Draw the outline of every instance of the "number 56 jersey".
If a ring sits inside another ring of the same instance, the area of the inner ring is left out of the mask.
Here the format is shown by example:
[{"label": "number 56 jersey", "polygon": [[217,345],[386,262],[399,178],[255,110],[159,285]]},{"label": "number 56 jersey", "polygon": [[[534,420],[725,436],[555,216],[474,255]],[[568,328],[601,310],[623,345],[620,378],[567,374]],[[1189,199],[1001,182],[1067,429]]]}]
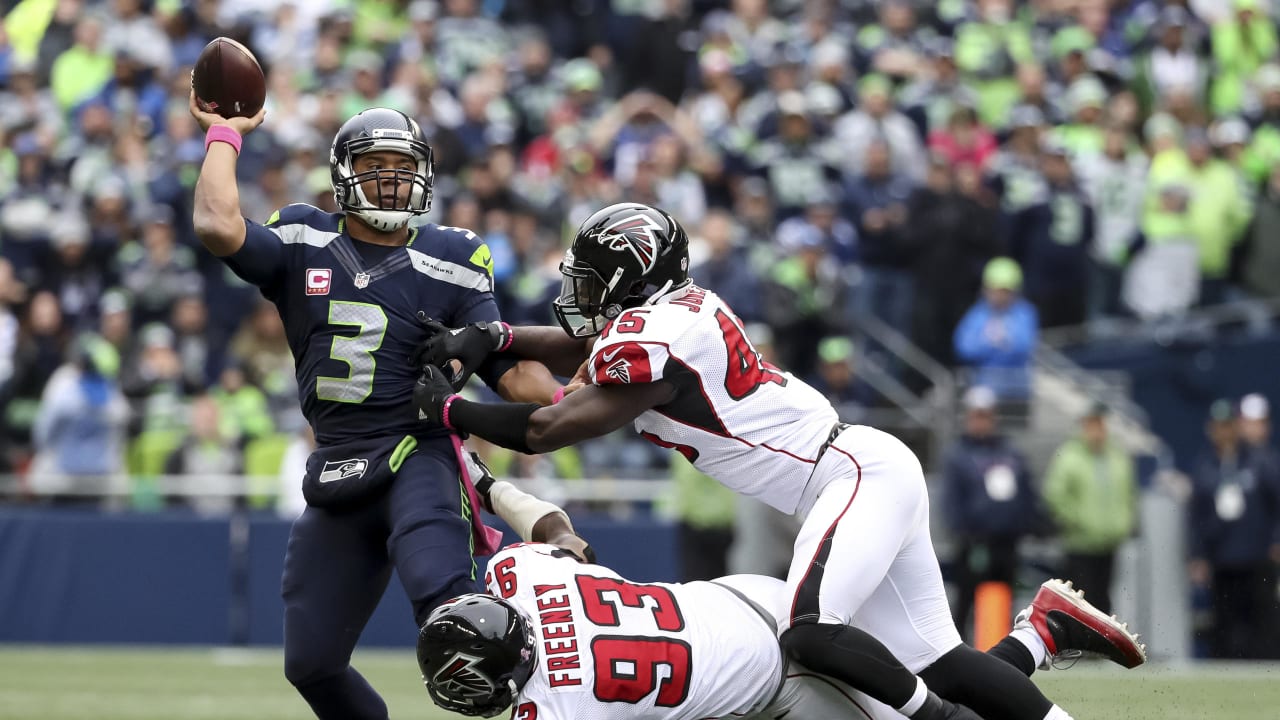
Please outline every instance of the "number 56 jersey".
[{"label": "number 56 jersey", "polygon": [[513,720],[699,720],[746,715],[761,709],[776,695],[783,680],[784,665],[774,630],[767,621],[726,587],[704,581],[678,585],[631,583],[606,567],[581,563],[552,545],[524,544],[507,547],[490,560],[486,576],[487,591],[512,602],[530,623],[537,642],[537,664],[517,699]]},{"label": "number 56 jersey", "polygon": [[634,424],[642,436],[657,445],[679,451],[700,470],[735,491],[759,499],[788,514],[797,511],[820,450],[838,418],[827,398],[799,379],[766,363],[744,334],[741,322],[717,295],[693,284],[659,298],[653,304],[627,310],[605,326],[588,360],[592,383],[600,386],[668,381],[677,388],[673,400],[640,414]]}]

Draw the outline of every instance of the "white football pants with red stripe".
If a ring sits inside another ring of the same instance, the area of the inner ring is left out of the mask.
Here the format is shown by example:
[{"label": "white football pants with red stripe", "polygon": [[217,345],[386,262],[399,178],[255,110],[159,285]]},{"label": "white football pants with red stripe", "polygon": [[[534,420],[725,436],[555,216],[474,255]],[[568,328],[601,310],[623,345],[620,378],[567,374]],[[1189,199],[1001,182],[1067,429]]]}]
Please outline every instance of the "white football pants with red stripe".
[{"label": "white football pants with red stripe", "polygon": [[798,511],[805,521],[796,540],[787,582],[789,601],[778,618],[780,634],[793,624],[808,622],[854,625],[877,637],[910,670],[917,673],[963,642],[952,619],[929,529],[929,503],[922,468],[916,455],[894,436],[866,426],[850,426],[840,434],[817,463]]}]

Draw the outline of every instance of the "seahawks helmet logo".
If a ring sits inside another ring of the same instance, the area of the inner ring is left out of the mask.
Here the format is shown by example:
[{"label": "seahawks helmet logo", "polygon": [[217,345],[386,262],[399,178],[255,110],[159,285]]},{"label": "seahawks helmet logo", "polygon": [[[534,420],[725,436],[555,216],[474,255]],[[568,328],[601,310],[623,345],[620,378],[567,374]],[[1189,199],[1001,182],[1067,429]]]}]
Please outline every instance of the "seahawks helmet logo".
[{"label": "seahawks helmet logo", "polygon": [[455,652],[452,657],[431,679],[431,683],[442,695],[463,702],[472,699],[486,699],[492,696],[497,689],[493,681],[484,673],[475,668],[484,660],[479,657],[459,652]]},{"label": "seahawks helmet logo", "polygon": [[622,219],[605,228],[601,235],[601,242],[610,249],[616,251],[629,250],[637,258],[646,274],[655,267],[658,255],[659,242],[657,233],[664,230],[653,218],[642,214],[637,214]]}]

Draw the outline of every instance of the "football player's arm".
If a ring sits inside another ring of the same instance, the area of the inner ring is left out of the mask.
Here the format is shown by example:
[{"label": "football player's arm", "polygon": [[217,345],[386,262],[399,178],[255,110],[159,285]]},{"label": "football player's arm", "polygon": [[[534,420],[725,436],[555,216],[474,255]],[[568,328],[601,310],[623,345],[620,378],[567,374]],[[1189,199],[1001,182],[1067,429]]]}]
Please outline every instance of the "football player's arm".
[{"label": "football player's arm", "polygon": [[588,358],[590,347],[588,338],[570,337],[561,327],[545,326],[519,326],[512,329],[512,337],[508,352],[519,357],[541,362],[556,375],[567,377],[574,375],[579,366]]},{"label": "football player's arm", "polygon": [[[494,390],[504,399],[513,403],[535,403],[539,405],[552,405],[555,395],[562,387],[546,366],[538,362],[527,360],[519,360],[511,363],[509,369],[498,377]],[[482,365],[481,373],[484,378],[484,370]]]},{"label": "football player's arm", "polygon": [[589,385],[563,399],[559,404],[541,408],[530,415],[526,431],[527,446],[534,452],[548,452],[592,438],[605,435],[633,421],[645,411],[669,402],[675,396],[675,387],[668,381],[658,380],[650,383],[595,385]]},{"label": "football player's arm", "polygon": [[567,515],[560,507],[523,491],[506,481],[497,480],[490,483],[480,494],[490,510],[515,530],[522,540],[552,544],[569,551],[582,560],[595,563],[595,553],[584,539],[577,535]]},{"label": "football player's arm", "polygon": [[481,347],[484,343],[475,344],[480,337],[492,342],[490,333],[480,328],[507,328],[507,324],[501,322],[499,312],[491,291],[481,291],[474,295],[469,305],[451,319],[463,332],[453,333],[439,324],[429,323],[429,327],[435,328],[435,333],[423,346],[419,354],[420,362],[442,366],[449,362],[455,371],[461,366],[463,380],[453,377],[455,387],[460,388],[472,371],[505,400],[512,402],[550,405],[561,386],[543,364],[529,360],[523,360],[509,352],[494,352],[497,346]]},{"label": "football player's arm", "polygon": [[548,452],[588,439],[605,435],[633,420],[646,410],[667,403],[673,396],[676,388],[666,381],[586,387],[567,396],[558,404],[542,407],[532,403],[488,403],[469,401],[454,393],[444,371],[434,366],[427,366],[415,389],[414,402],[424,418],[458,432],[476,435],[492,443],[528,454]]},{"label": "football player's arm", "polygon": [[194,230],[202,243],[214,256],[225,257],[235,253],[244,245],[247,229],[241,213],[236,175],[236,163],[239,151],[239,138],[256,128],[265,117],[265,109],[252,118],[224,118],[219,115],[201,110],[196,103],[194,89],[189,99],[189,108],[202,130],[208,131],[213,125],[222,128],[210,135],[205,159],[194,191],[193,214]]}]

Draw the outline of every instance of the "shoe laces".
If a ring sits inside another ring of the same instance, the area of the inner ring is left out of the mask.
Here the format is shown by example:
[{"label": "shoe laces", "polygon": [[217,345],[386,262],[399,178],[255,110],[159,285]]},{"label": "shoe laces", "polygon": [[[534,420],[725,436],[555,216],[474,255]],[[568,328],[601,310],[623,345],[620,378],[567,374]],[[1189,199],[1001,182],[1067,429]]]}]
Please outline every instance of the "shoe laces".
[{"label": "shoe laces", "polygon": [[1085,655],[1084,651],[1076,649],[1068,649],[1060,652],[1050,657],[1048,662],[1049,668],[1056,670],[1069,670]]}]

